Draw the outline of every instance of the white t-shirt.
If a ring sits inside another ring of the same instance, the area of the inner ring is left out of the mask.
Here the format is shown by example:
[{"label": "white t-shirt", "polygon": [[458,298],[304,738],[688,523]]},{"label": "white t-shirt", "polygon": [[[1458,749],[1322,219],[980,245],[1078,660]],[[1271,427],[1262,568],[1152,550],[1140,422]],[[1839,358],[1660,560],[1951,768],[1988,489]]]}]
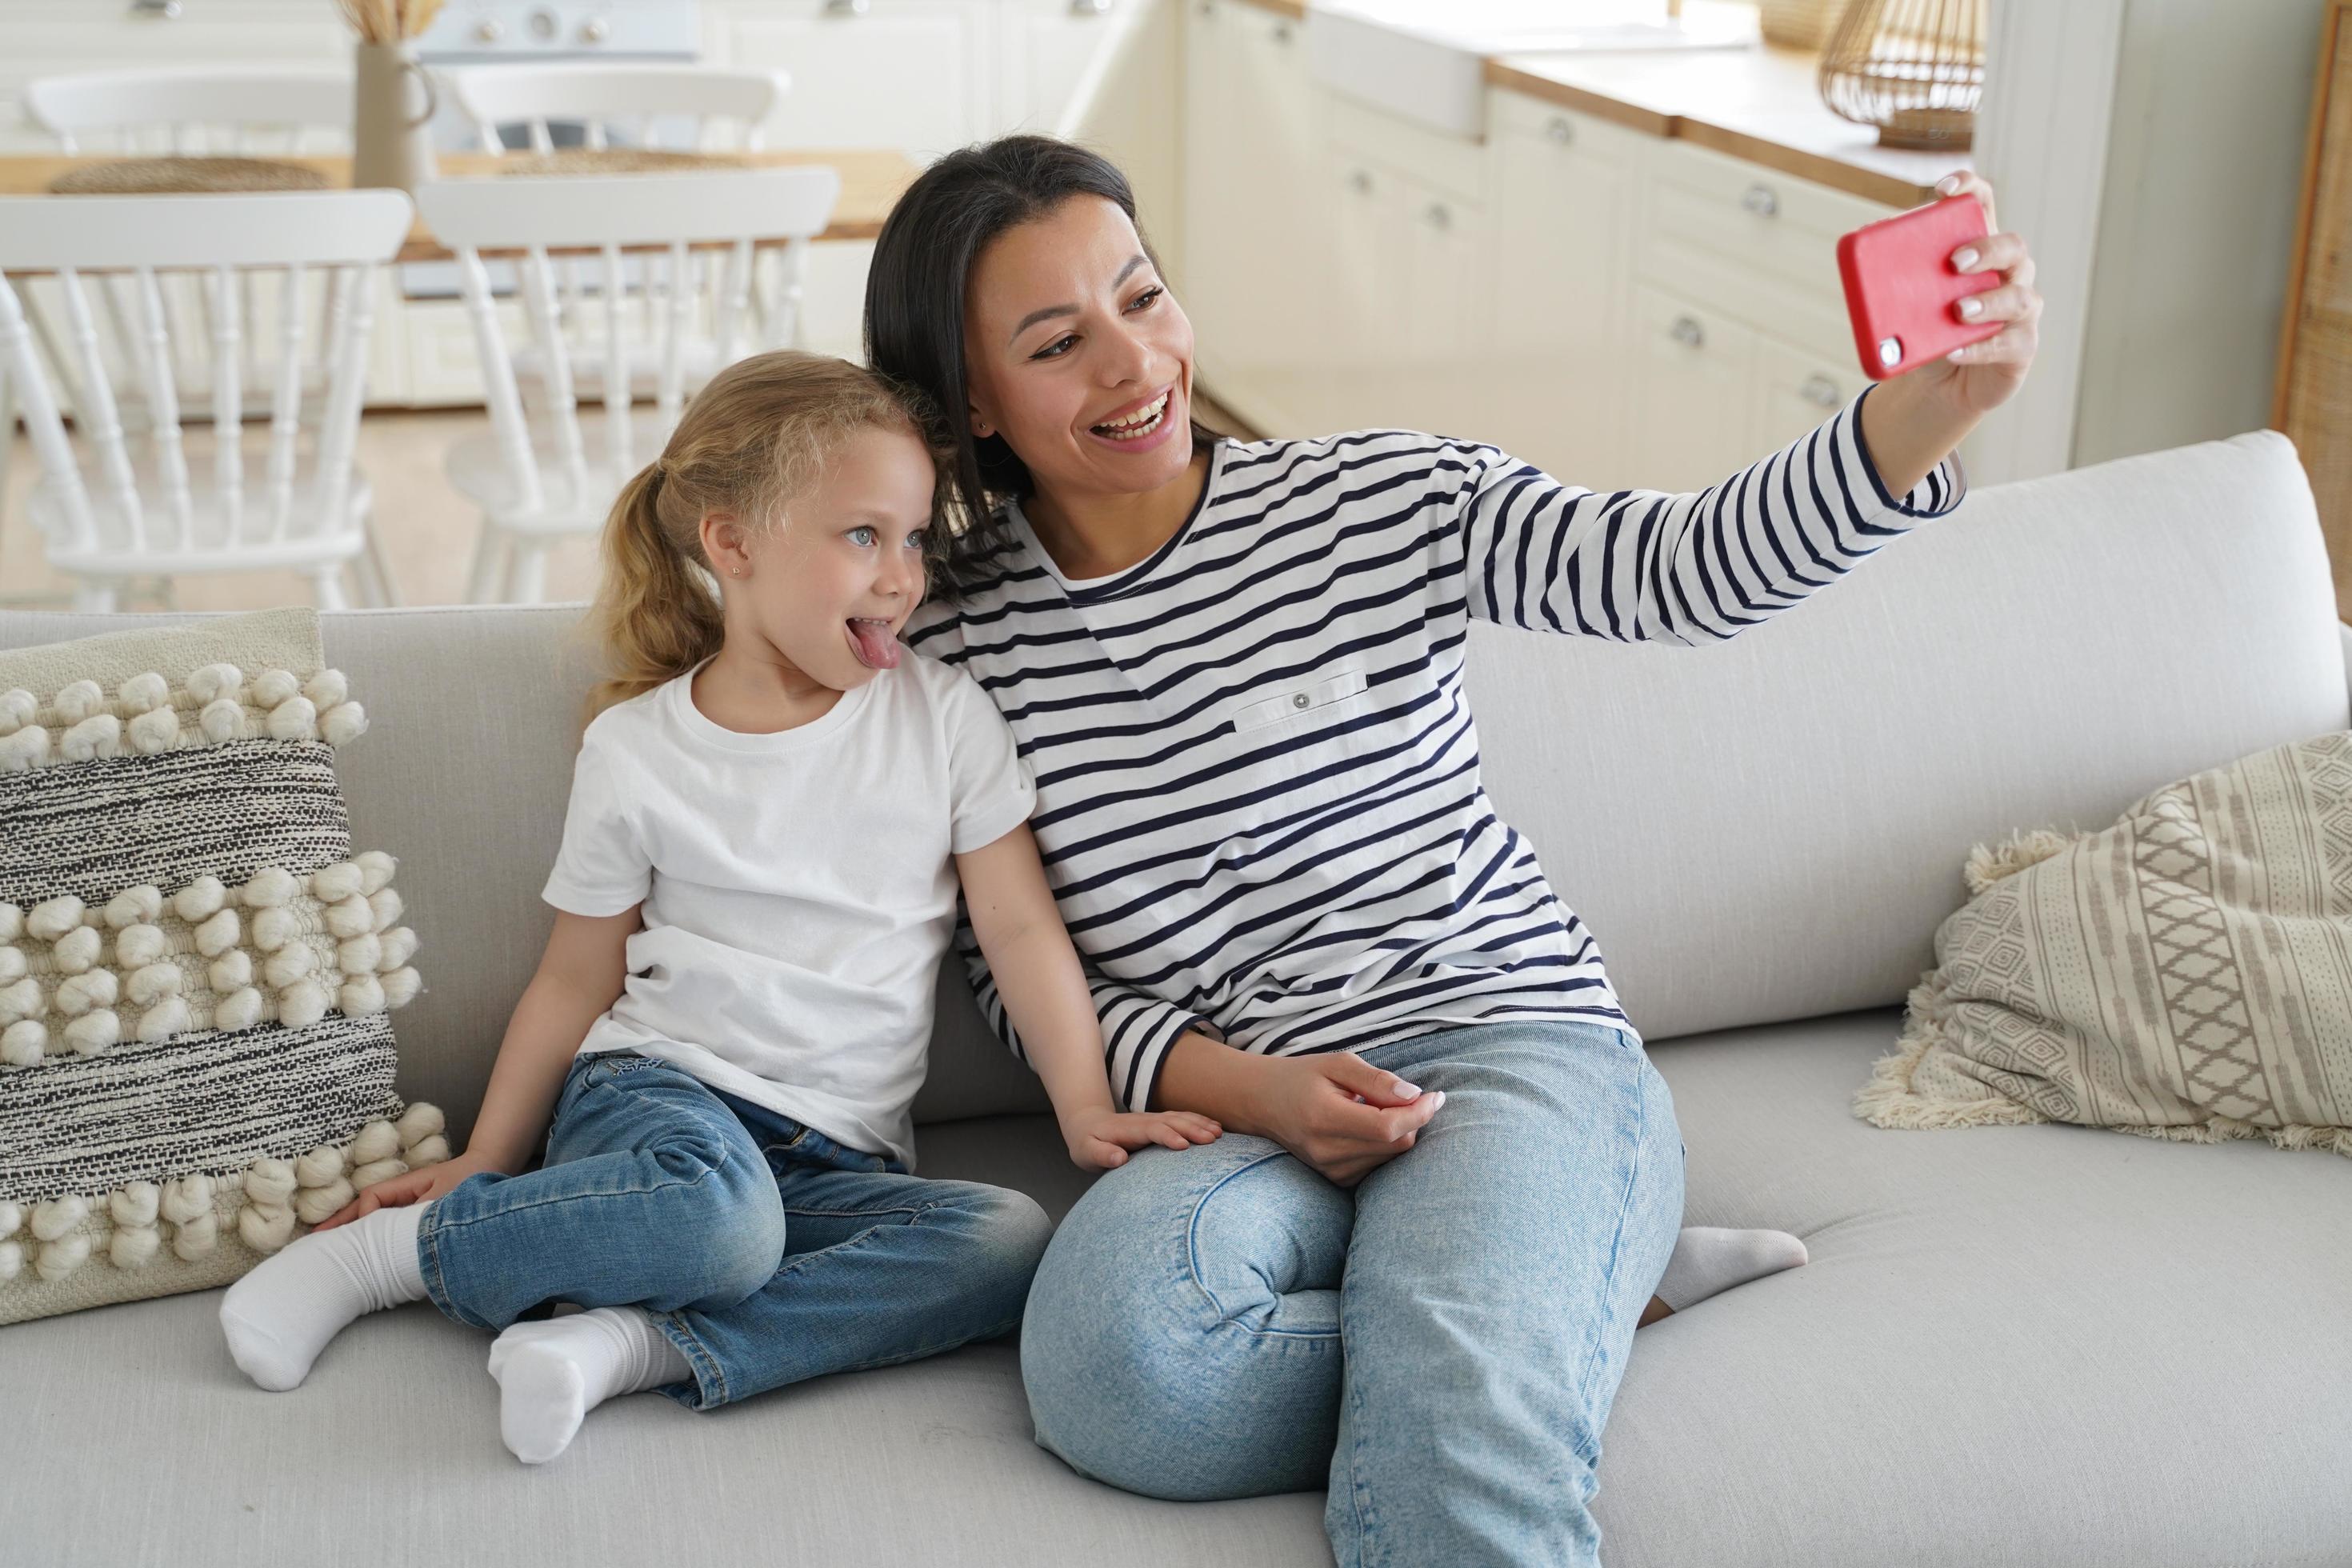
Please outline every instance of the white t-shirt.
[{"label": "white t-shirt", "polygon": [[725,730],[694,706],[689,674],[604,711],[588,726],[578,758],[562,846],[542,897],[561,910],[607,917],[642,902],[643,930],[628,939],[625,991],[583,1040],[582,1054],[627,1048],[676,1065],[711,1087],[774,1110],[849,1146],[912,1163],[911,1100],[923,1078],[938,966],[952,936],[958,886],[951,857],[990,844],[1028,818],[1035,792],[1003,718],[969,676],[910,654],[809,723],[773,735]]}]

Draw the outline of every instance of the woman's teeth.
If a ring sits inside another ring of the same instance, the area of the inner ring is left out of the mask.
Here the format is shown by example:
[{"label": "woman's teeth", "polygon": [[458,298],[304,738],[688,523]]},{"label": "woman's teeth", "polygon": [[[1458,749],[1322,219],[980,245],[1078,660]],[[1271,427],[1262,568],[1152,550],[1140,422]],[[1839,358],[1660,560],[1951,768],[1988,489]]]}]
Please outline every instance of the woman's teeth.
[{"label": "woman's teeth", "polygon": [[1164,392],[1151,403],[1121,418],[1090,426],[1094,433],[1114,440],[1132,440],[1151,433],[1164,418],[1171,394]]}]

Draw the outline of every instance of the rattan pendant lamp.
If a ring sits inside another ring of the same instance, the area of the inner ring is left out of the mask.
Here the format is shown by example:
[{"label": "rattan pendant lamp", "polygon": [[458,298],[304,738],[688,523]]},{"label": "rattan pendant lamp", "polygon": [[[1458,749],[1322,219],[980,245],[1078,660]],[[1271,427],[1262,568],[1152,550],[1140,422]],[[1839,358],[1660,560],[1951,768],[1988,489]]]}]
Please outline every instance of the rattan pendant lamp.
[{"label": "rattan pendant lamp", "polygon": [[1852,0],[1831,34],[1819,63],[1819,85],[1824,102],[1840,116],[1877,129],[1882,146],[1955,152],[1969,147],[1983,81],[1989,0]]}]

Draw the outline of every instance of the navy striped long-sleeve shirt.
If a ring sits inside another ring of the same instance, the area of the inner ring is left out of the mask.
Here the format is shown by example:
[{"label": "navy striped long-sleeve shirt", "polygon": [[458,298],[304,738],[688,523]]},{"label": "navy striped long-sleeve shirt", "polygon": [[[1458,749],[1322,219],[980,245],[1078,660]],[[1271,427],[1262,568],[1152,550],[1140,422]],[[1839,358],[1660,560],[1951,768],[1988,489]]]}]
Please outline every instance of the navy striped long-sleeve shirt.
[{"label": "navy striped long-sleeve shirt", "polygon": [[[1957,506],[1965,487],[1948,460],[1903,500],[1891,497],[1861,445],[1859,397],[1814,432],[1706,491],[1601,493],[1566,486],[1487,446],[1392,430],[1216,446],[1197,510],[1151,557],[1109,577],[1071,581],[1055,568],[1015,505],[1007,544],[971,573],[961,599],[919,609],[908,642],[974,677],[1007,718],[1037,786],[1033,830],[1098,1006],[1113,1090],[1129,1109],[1148,1109],[1165,1052],[1187,1027],[1267,1055],[1358,1049],[1445,1027],[1501,1019],[1598,1020],[1629,1029],[1591,933],[1549,888],[1529,842],[1497,817],[1485,793],[1462,671],[1469,616],[1538,630],[1695,646],[1723,640],[1831,583],[1917,521]],[[956,937],[989,1024],[1018,1053],[1020,1047],[965,921]]]}]

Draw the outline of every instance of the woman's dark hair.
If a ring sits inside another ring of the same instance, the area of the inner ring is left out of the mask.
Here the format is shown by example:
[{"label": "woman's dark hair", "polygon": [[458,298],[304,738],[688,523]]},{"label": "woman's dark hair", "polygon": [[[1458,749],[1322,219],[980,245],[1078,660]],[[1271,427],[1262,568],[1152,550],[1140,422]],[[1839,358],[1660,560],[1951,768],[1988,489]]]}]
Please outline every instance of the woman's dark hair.
[{"label": "woman's dark hair", "polygon": [[[883,226],[869,270],[865,308],[866,351],[869,365],[919,395],[940,424],[935,443],[946,451],[958,504],[941,587],[951,596],[971,564],[997,552],[1006,536],[996,505],[1005,498],[1026,498],[1034,487],[1024,465],[1002,437],[976,437],[970,427],[964,333],[967,285],[974,262],[990,242],[1013,227],[1045,216],[1071,197],[1094,196],[1113,202],[1133,221],[1137,207],[1129,183],[1111,161],[1086,148],[1044,135],[1013,135],[954,152],[929,166],[901,196]],[[1190,433],[1196,447],[1215,441],[1218,436],[1195,420]]]}]

